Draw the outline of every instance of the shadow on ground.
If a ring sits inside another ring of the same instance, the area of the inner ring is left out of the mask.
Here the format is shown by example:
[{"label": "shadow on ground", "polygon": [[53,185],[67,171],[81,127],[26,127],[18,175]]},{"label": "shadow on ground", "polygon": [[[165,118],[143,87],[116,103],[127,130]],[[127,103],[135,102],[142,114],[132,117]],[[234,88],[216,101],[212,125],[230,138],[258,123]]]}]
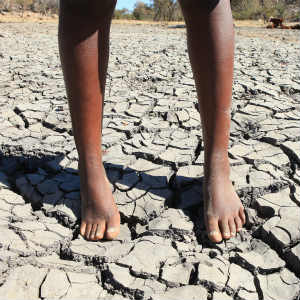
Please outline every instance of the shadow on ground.
[{"label": "shadow on ground", "polygon": [[[77,237],[79,233],[80,215],[80,182],[77,169],[73,168],[65,168],[60,165],[65,156],[60,153],[56,155],[47,155],[40,153],[24,156],[4,153],[0,153],[0,171],[7,175],[12,190],[23,197],[27,203],[31,203],[33,210],[42,210],[49,216],[57,217],[60,222],[64,225],[76,231],[74,233]],[[119,207],[129,203],[122,200],[122,194],[127,199],[126,194],[134,189],[137,189],[139,195],[137,199],[132,199],[133,204],[149,192],[159,199],[163,199],[163,203],[164,209],[169,208],[173,208],[181,210],[193,223],[193,229],[199,243],[204,241],[209,242],[205,234],[202,193],[202,186],[203,176],[193,180],[183,176],[177,176],[177,180],[189,183],[180,187],[176,182],[174,173],[169,179],[164,176],[154,176],[143,172],[137,171],[129,167],[124,168],[122,165],[110,163],[103,163],[112,186],[114,195],[118,193],[117,203]],[[150,221],[157,217],[160,212],[155,213],[145,218],[134,217],[126,215],[121,208],[121,223],[127,223],[131,227],[139,223],[145,226]],[[71,222],[62,215],[58,216],[50,209],[44,210],[44,207],[60,205],[62,202],[70,210],[75,217],[75,222]],[[0,176],[0,181],[5,185],[7,180],[5,176]],[[181,197],[181,193],[186,193],[186,197]],[[139,235],[134,234],[135,238]]]}]

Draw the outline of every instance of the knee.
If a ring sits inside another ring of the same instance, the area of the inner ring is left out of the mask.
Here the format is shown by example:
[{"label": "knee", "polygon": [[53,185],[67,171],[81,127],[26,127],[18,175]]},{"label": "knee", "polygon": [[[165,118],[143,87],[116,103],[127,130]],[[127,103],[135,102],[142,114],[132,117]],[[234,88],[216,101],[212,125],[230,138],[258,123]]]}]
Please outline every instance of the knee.
[{"label": "knee", "polygon": [[179,0],[183,13],[186,16],[188,16],[201,13],[208,13],[212,11],[217,5],[220,1],[221,0]]},{"label": "knee", "polygon": [[112,16],[117,0],[60,0],[60,9],[66,12],[67,13],[69,13],[80,16],[95,17],[99,18]]}]

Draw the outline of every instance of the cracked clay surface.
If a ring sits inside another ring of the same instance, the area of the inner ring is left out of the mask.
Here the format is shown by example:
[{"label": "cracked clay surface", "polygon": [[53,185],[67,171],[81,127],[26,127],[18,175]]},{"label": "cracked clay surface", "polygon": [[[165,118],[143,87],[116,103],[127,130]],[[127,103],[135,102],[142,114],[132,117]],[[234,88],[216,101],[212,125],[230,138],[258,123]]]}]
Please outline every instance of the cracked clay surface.
[{"label": "cracked clay surface", "polygon": [[300,298],[300,110],[299,44],[298,32],[260,29],[236,29],[235,69],[231,118],[230,146],[231,178],[247,212],[247,225],[236,237],[219,244],[212,244],[207,238],[201,213],[196,208],[203,207],[201,184],[203,180],[203,143],[195,88],[187,54],[185,30],[156,26],[113,25],[103,125],[104,163],[121,216],[121,233],[115,241],[85,241],[79,234],[80,199],[77,157],[57,46],[57,26],[53,24],[4,24],[0,25],[0,100],[0,295],[6,299],[185,299],[218,300],[234,299],[243,300],[295,300]]}]

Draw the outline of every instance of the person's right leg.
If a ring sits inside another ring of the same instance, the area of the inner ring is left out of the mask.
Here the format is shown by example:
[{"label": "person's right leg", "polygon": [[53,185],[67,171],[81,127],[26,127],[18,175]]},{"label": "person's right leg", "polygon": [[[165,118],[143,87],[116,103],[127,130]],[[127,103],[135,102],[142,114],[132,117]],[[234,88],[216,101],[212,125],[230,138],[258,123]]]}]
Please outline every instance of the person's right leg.
[{"label": "person's right leg", "polygon": [[60,0],[59,34],[59,48],[71,115],[73,132],[79,157],[79,165],[81,200],[81,221],[80,234],[89,240],[98,240],[104,238],[113,239],[118,235],[120,228],[120,216],[116,205],[113,199],[111,188],[103,167],[101,145],[103,102],[107,67],[109,54],[108,50],[110,25],[116,0]]}]

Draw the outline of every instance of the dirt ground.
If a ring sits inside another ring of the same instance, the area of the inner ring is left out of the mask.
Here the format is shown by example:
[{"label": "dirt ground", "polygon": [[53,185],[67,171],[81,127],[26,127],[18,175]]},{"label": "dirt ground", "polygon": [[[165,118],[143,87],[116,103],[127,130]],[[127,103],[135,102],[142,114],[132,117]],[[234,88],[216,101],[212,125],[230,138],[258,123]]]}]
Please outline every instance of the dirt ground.
[{"label": "dirt ground", "polygon": [[76,150],[57,43],[57,19],[31,21],[20,23],[0,23],[0,299],[24,299],[175,300],[189,299],[214,300],[300,300],[300,97],[299,31],[269,30],[248,25],[236,28],[235,61],[230,131],[229,156],[231,167],[231,180],[245,208],[248,220],[242,231],[230,240],[215,244],[209,242],[204,225],[203,204],[204,147],[198,101],[186,45],[186,31],[172,23],[164,26],[156,24],[112,24],[110,56],[103,120],[102,148],[106,150],[103,160],[116,203],[121,214],[121,233],[115,241],[86,241],[79,235],[80,215],[80,182],[78,174],[78,155]]}]

